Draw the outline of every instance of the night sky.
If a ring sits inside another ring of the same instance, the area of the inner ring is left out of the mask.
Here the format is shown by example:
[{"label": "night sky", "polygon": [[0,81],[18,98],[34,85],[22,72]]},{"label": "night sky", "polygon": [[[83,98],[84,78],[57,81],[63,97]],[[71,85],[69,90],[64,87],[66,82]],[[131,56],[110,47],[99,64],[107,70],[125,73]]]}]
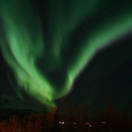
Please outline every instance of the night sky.
[{"label": "night sky", "polygon": [[[132,14],[132,4],[128,0],[124,1],[116,0],[109,0],[106,2],[103,0],[99,2],[95,0],[92,4],[91,0],[88,2],[85,0],[74,2],[74,0],[60,1],[57,2],[49,1],[42,2],[41,0],[37,1],[33,0],[36,4],[34,8],[37,7],[42,25],[39,25],[39,21],[37,21],[37,15],[28,18],[28,16],[32,10],[29,9],[29,13],[25,14],[28,9],[28,5],[24,11],[24,12],[25,18],[29,19],[28,24],[26,22],[23,18],[16,16],[19,14],[14,15],[17,19],[16,24],[11,17],[0,17],[1,28],[0,35],[3,37],[0,37],[1,47],[7,48],[3,53],[0,49],[0,89],[1,107],[8,107],[25,109],[26,108],[35,110],[40,108],[40,104],[34,98],[38,99],[40,90],[35,96],[34,91],[29,94],[22,89],[18,92],[19,85],[16,81],[14,74],[15,71],[18,76],[18,80],[22,79],[20,75],[23,72],[25,77],[27,73],[37,75],[36,72],[30,72],[30,65],[32,71],[32,65],[27,63],[20,63],[25,62],[29,59],[26,55],[22,55],[22,53],[26,54],[28,51],[36,63],[36,67],[52,85],[55,90],[55,92],[51,98],[55,98],[56,102],[65,95],[66,98],[69,102],[74,101],[78,104],[86,104],[91,106],[95,111],[104,110],[106,106],[106,99],[108,96],[112,97],[112,102],[116,107],[125,109],[126,111],[131,110],[132,102],[132,69],[131,71],[132,63],[132,32],[131,34],[132,26],[132,18],[130,14]],[[31,42],[39,42],[40,33],[39,28],[43,30],[41,34],[45,41],[44,45],[46,50],[43,50],[40,57],[39,51],[41,51],[41,44],[36,45]],[[18,42],[22,43],[15,43],[20,48],[16,49],[16,55],[14,49],[12,50],[13,45],[10,36],[18,38]],[[21,80],[20,82],[27,83],[26,86],[33,87],[37,86],[32,79],[33,84],[30,82]],[[20,38],[22,33],[22,37],[29,37],[29,45],[23,42],[27,42]],[[23,93],[25,100],[20,100],[17,95],[19,93]],[[50,101],[50,89],[49,94],[45,95],[44,104],[48,98]],[[6,11],[4,6],[0,6],[0,11]],[[19,53],[19,49],[23,48],[26,51]],[[20,31],[20,35],[15,34],[14,31]],[[13,22],[11,27],[10,20],[11,18]],[[6,58],[6,53],[9,53],[9,57]],[[28,30],[23,30],[24,25]],[[93,8],[87,8],[90,4]],[[42,79],[37,76],[36,75],[36,79]],[[69,75],[71,78],[70,82],[68,79]],[[19,29],[19,24],[23,25]],[[8,27],[10,27],[10,32],[8,32]],[[23,67],[22,71],[18,67]],[[7,22],[8,26],[3,22]],[[36,27],[32,26],[36,23]],[[48,82],[44,82],[47,86]],[[18,56],[19,61],[16,60]],[[16,63],[20,65],[13,65]],[[73,85],[71,89],[68,88]],[[70,83],[71,79],[73,84]],[[15,62],[14,64],[9,62]],[[68,91],[69,93],[64,95]],[[32,23],[30,27],[30,22]]]},{"label": "night sky", "polygon": [[89,64],[77,79],[74,86],[72,92],[66,97],[71,99],[69,100],[74,100],[79,103],[85,104],[89,104],[96,111],[101,110],[105,110],[106,106],[106,101],[107,97],[111,96],[113,106],[117,108],[118,109],[122,109],[128,111],[130,111],[132,107],[132,95],[131,97],[132,88],[131,90],[132,84],[132,69],[131,71],[132,63],[132,51],[131,53],[132,45],[131,46],[132,38],[132,34],[128,34],[126,35],[120,39],[119,39],[112,43],[112,45],[96,53],[96,54]]}]

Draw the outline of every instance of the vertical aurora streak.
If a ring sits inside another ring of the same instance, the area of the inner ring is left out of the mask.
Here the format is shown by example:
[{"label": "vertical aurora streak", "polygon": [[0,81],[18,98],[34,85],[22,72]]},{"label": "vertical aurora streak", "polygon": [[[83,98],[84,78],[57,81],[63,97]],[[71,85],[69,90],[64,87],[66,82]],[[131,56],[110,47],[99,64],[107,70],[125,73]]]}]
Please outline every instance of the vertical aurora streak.
[{"label": "vertical aurora streak", "polygon": [[[30,0],[0,0],[0,22],[1,26],[0,37],[0,44],[4,58],[13,70],[15,74],[16,79],[21,88],[23,88],[26,92],[34,97],[43,103],[50,107],[55,106],[54,99],[60,98],[68,93],[71,89],[74,81],[87,64],[98,50],[112,41],[118,38],[132,29],[132,9],[130,3],[126,4],[127,6],[118,11],[118,8],[113,8],[113,11],[108,11],[108,17],[102,10],[103,6],[109,6],[102,0],[62,0],[49,0],[48,18],[46,19],[47,23],[46,27],[48,32],[47,35],[44,35],[43,26],[40,13],[38,8],[34,1]],[[80,39],[74,38],[74,36],[78,35],[78,32],[81,32]],[[57,77],[61,84],[55,82],[56,78]],[[38,61],[40,61],[41,69],[38,64]]]}]

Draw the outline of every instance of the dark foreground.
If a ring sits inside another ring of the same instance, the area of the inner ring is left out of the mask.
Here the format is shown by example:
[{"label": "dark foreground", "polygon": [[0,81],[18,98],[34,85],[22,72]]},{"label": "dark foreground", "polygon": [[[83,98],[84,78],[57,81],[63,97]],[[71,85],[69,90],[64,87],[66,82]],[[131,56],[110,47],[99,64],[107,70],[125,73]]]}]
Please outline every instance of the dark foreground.
[{"label": "dark foreground", "polygon": [[[56,132],[54,131],[61,132],[80,132],[78,131],[87,132],[108,132],[121,131],[121,130],[125,132],[130,131],[132,131],[132,117],[130,112],[123,112],[119,110],[112,108],[112,106],[109,101],[105,112],[101,113],[96,116],[93,116],[93,118],[86,116],[83,112],[84,108],[83,106],[77,107],[73,107],[73,106],[68,109],[66,105],[64,100],[62,104],[63,109],[61,110],[53,109],[48,113],[44,112],[44,107],[41,112],[35,112],[25,110],[27,111],[1,109],[0,114],[1,118],[0,119],[0,132]],[[94,114],[95,113],[91,113],[91,115]]]}]

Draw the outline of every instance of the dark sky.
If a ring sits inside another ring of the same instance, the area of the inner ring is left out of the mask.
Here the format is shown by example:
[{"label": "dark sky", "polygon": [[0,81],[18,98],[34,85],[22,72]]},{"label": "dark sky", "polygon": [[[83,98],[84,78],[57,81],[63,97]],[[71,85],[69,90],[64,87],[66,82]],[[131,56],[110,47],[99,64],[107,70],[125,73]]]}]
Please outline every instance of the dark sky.
[{"label": "dark sky", "polygon": [[[76,80],[73,88],[70,94],[66,96],[66,100],[74,101],[78,104],[90,104],[94,109],[95,110],[105,108],[106,99],[107,95],[112,97],[113,104],[117,107],[122,108],[122,107],[126,110],[130,110],[132,98],[131,94],[132,92],[132,51],[131,53],[132,45],[131,46],[132,38],[132,34],[129,33],[118,40],[112,43],[112,45],[98,52],[90,63],[84,70]],[[1,94],[8,94],[13,95],[14,98],[16,96],[15,92],[12,86],[16,84],[14,83],[10,83],[15,80],[11,78],[13,77],[13,75],[10,69],[5,62],[1,54],[0,55],[0,90]],[[11,103],[11,100],[8,102]]]},{"label": "dark sky", "polygon": [[90,104],[94,109],[95,110],[99,108],[105,108],[106,102],[106,98],[111,95],[113,104],[115,107],[122,108],[126,110],[130,109],[132,101],[132,95],[131,97],[132,91],[132,50],[131,52],[132,46],[132,34],[127,34],[127,35],[119,39],[112,43],[112,45],[98,52],[90,63],[80,75],[76,81],[73,89],[71,93],[66,97],[71,99],[71,100],[75,99],[75,101],[84,104],[82,103]]},{"label": "dark sky", "polygon": [[[110,43],[110,46],[107,47],[98,51],[94,57],[91,61],[76,80],[72,90],[66,97],[66,99],[70,101],[72,100],[74,101],[78,104],[88,104],[92,106],[94,110],[97,110],[105,108],[106,98],[107,96],[111,96],[113,101],[114,105],[120,108],[122,107],[127,110],[130,110],[132,98],[131,94],[132,92],[132,37],[132,33],[128,33],[128,34]],[[1,95],[6,94],[4,95],[10,94],[12,98],[16,98],[15,88],[17,84],[15,82],[12,71],[11,70],[6,63],[0,51],[0,93]],[[118,5],[120,1],[118,0],[117,0],[117,4],[113,1],[109,1],[109,3],[114,6],[113,7],[114,9],[112,13],[113,13],[119,9],[124,5],[122,1],[119,7]],[[38,1],[38,3],[40,7],[41,16],[45,16],[42,19],[49,16],[44,12],[48,11],[46,7],[41,8],[41,2],[39,3]],[[97,24],[101,25],[102,19],[102,18],[106,18],[107,14],[103,8],[100,12],[102,12],[102,16]],[[78,30],[78,33],[73,37],[82,37],[81,34],[85,29],[81,30],[80,28],[80,33]],[[14,101],[9,98],[7,103],[11,103]],[[29,103],[31,106],[36,107],[33,102]],[[22,103],[22,106],[26,107],[28,107],[23,105],[23,102],[20,102],[20,106]],[[97,21],[92,20],[90,24],[92,25],[92,23]],[[47,42],[50,37],[51,36],[47,36]],[[44,25],[48,23],[43,22],[43,26]],[[109,7],[108,11],[111,12],[111,10]],[[6,99],[9,96],[5,96]],[[104,3],[108,6],[106,2]],[[87,26],[89,23],[85,25]],[[48,27],[47,25],[47,29],[48,31]],[[72,51],[71,54],[73,54]],[[15,105],[12,106],[15,107]],[[97,19],[98,21],[98,16]],[[90,30],[89,33],[90,35]]]}]

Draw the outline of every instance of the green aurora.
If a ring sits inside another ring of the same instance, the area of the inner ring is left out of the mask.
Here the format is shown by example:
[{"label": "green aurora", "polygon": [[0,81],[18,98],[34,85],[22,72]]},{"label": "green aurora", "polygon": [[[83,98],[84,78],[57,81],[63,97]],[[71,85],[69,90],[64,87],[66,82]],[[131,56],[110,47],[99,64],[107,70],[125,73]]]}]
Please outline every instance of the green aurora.
[{"label": "green aurora", "polygon": [[[90,61],[97,51],[106,46],[132,29],[132,4],[126,0],[125,2],[121,2],[117,0],[118,4],[112,5],[115,3],[109,1],[105,2],[105,0],[51,0],[47,3],[41,3],[41,7],[45,8],[47,6],[45,15],[44,16],[37,2],[32,0],[0,0],[0,25],[1,23],[0,32],[0,44],[2,53],[5,59],[8,64],[13,70],[18,84],[19,84],[20,88],[24,89],[27,93],[35,98],[40,102],[50,107],[55,107],[54,99],[58,99],[67,94],[71,91],[73,85],[75,80],[79,75],[80,73]],[[21,92],[17,93],[21,95]],[[116,6],[119,4],[121,6]]]}]

